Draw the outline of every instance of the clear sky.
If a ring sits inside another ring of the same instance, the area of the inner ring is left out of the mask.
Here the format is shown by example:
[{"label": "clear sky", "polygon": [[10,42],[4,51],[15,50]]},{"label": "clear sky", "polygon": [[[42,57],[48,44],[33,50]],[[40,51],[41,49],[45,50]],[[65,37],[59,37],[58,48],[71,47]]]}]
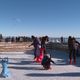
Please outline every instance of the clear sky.
[{"label": "clear sky", "polygon": [[39,36],[46,35],[54,37],[58,37],[62,36],[66,37],[70,35],[77,37],[80,37],[80,0],[0,0],[0,33],[2,33],[4,37],[5,36],[15,36],[22,35],[29,36],[34,35]]}]

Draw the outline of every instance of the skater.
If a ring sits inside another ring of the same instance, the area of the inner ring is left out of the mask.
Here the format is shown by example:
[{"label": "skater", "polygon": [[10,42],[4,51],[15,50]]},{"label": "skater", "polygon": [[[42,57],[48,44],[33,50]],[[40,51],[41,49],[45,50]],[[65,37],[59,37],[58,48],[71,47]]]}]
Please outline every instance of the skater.
[{"label": "skater", "polygon": [[6,77],[4,78],[9,77],[11,76],[8,66],[8,58],[4,57],[6,58],[3,58],[1,62],[2,64],[2,72],[1,73],[2,77]]},{"label": "skater", "polygon": [[54,63],[53,59],[52,61],[51,59],[51,55],[49,56],[48,54],[44,54],[44,56],[41,64],[42,64],[44,69],[46,70],[51,69],[51,62]]},{"label": "skater", "polygon": [[68,42],[69,55],[70,62],[68,63],[72,64],[72,56],[73,58],[73,63],[76,64],[76,54],[77,44],[80,45],[80,43],[77,41],[76,40],[73,36],[73,38],[70,36],[69,35]]},{"label": "skater", "polygon": [[63,37],[61,37],[61,44],[63,44]]},{"label": "skater", "polygon": [[41,48],[44,48],[44,54],[46,54],[46,41],[47,43],[49,39],[48,36],[44,36],[43,38],[42,36],[41,43]]},{"label": "skater", "polygon": [[39,46],[40,44],[37,37],[31,36],[31,37],[33,41],[31,45],[29,45],[29,47],[33,45],[34,47],[34,58],[35,60],[38,55],[39,55],[40,51]]}]

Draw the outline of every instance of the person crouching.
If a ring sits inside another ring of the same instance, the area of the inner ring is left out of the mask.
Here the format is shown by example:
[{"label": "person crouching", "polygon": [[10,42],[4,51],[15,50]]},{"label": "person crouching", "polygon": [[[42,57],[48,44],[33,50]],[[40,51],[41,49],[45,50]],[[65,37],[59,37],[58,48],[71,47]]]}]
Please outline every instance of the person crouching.
[{"label": "person crouching", "polygon": [[49,56],[48,54],[44,54],[44,55],[41,65],[42,63],[43,68],[46,70],[51,69],[51,63],[50,62],[54,63],[55,62],[51,60],[51,55]]}]

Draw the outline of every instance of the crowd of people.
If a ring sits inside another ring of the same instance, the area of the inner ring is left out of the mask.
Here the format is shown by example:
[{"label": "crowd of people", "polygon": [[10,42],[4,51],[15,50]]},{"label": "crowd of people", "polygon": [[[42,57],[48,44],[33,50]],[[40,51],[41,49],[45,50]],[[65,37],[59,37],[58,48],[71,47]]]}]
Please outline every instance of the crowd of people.
[{"label": "crowd of people", "polygon": [[[40,62],[41,62],[41,63],[45,69],[49,69],[50,67],[50,62],[54,63],[55,62],[51,60],[51,58],[50,54],[47,53],[46,48],[46,42],[50,41],[49,40],[48,36],[45,36],[38,38],[34,36],[31,37],[33,41],[31,45],[29,45],[29,47],[33,45],[34,47],[34,60]],[[80,43],[77,41],[76,40],[74,37],[69,36],[68,40],[68,44],[69,56],[69,64],[73,64],[72,63],[76,64],[76,55],[78,52],[79,46],[80,48]],[[62,41],[61,45],[63,42],[63,38],[61,38]]]},{"label": "crowd of people", "polygon": [[31,45],[29,45],[29,48],[32,44],[34,47],[34,60],[41,63],[43,65],[44,69],[50,69],[50,64],[51,66],[50,62],[53,62],[54,64],[54,61],[52,61],[50,55],[47,53],[46,48],[46,41],[47,43],[49,39],[48,36],[44,36],[39,38],[40,39],[36,38],[38,37],[32,36],[32,39],[33,41]]}]

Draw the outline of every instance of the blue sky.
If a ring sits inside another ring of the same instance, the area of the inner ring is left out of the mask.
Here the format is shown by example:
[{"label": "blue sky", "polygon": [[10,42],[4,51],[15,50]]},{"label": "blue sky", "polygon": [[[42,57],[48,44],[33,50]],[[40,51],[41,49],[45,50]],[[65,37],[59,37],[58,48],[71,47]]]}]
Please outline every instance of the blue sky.
[{"label": "blue sky", "polygon": [[53,37],[58,37],[62,36],[67,37],[70,35],[77,37],[80,37],[80,0],[0,0],[0,33],[2,33],[4,37],[5,36],[17,36],[22,35],[29,36],[33,35],[40,36],[47,35]]}]

